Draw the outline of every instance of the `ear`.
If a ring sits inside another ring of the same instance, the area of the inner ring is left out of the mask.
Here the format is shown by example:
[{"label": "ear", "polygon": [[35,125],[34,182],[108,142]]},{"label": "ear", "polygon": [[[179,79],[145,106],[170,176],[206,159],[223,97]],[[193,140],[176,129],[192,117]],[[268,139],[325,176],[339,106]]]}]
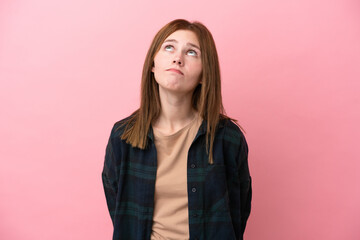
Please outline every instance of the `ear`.
[{"label": "ear", "polygon": [[200,77],[199,84],[202,84],[203,80],[202,82],[203,78],[202,77],[202,72],[201,72],[200,76],[199,79]]}]

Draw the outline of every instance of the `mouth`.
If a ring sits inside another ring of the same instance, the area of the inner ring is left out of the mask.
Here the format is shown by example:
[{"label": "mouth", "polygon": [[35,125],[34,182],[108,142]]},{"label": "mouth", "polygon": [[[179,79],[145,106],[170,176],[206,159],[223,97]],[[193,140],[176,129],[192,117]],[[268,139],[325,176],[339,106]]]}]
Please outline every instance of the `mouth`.
[{"label": "mouth", "polygon": [[171,69],[167,69],[166,71],[170,71],[175,72],[179,74],[184,75],[180,70],[173,68],[169,68]]}]

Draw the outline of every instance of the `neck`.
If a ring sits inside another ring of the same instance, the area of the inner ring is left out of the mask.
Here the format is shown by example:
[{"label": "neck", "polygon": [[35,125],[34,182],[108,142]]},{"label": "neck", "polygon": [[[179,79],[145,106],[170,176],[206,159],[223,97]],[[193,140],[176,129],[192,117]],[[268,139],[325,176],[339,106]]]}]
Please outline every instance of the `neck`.
[{"label": "neck", "polygon": [[159,117],[155,121],[153,125],[154,127],[162,129],[168,132],[177,131],[175,130],[180,129],[194,119],[197,113],[195,109],[192,108],[191,99],[192,101],[192,92],[184,95],[178,94],[169,94],[171,93],[161,91],[161,88],[159,88],[160,99],[161,105],[161,109]]}]

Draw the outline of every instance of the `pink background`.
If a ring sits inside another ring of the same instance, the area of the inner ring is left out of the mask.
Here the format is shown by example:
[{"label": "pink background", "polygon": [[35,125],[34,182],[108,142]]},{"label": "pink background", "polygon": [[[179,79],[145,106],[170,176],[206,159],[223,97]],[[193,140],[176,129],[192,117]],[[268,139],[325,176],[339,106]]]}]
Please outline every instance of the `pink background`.
[{"label": "pink background", "polygon": [[81,240],[111,239],[112,227],[102,187],[101,176],[106,143],[113,123],[131,113],[139,105],[139,89],[142,67],[146,52],[155,33],[166,23],[176,18],[202,21],[212,32],[218,48],[222,74],[224,104],[228,114],[237,119],[245,129],[250,149],[249,161],[253,180],[253,208],[245,234],[246,240],[302,240],[306,239],[349,240],[360,240],[360,179],[359,136],[360,108],[359,104],[360,70],[360,2],[356,0],[321,0],[183,1],[114,1],[65,0],[59,1],[37,0],[2,0],[0,4],[0,111],[1,115],[0,184],[0,239],[12,240],[64,239]]}]

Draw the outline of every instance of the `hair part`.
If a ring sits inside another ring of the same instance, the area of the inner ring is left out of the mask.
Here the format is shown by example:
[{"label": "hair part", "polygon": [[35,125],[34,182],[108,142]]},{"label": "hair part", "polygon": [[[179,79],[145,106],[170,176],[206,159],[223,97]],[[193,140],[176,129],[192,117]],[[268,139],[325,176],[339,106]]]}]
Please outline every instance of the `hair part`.
[{"label": "hair part", "polygon": [[144,150],[147,146],[147,137],[151,124],[160,114],[161,108],[158,83],[156,81],[152,69],[154,65],[154,58],[163,43],[169,35],[178,30],[189,30],[195,33],[198,39],[200,45],[202,66],[201,83],[195,88],[192,98],[192,106],[206,122],[206,148],[209,158],[209,163],[213,164],[213,146],[216,128],[220,119],[230,119],[236,122],[236,120],[227,117],[222,103],[220,71],[218,56],[214,40],[209,30],[201,23],[197,21],[192,22],[182,19],[176,19],[165,25],[155,36],[147,53],[143,67],[141,87],[141,98],[140,107],[127,119],[123,123],[120,127],[125,126],[121,139],[134,146]]}]

